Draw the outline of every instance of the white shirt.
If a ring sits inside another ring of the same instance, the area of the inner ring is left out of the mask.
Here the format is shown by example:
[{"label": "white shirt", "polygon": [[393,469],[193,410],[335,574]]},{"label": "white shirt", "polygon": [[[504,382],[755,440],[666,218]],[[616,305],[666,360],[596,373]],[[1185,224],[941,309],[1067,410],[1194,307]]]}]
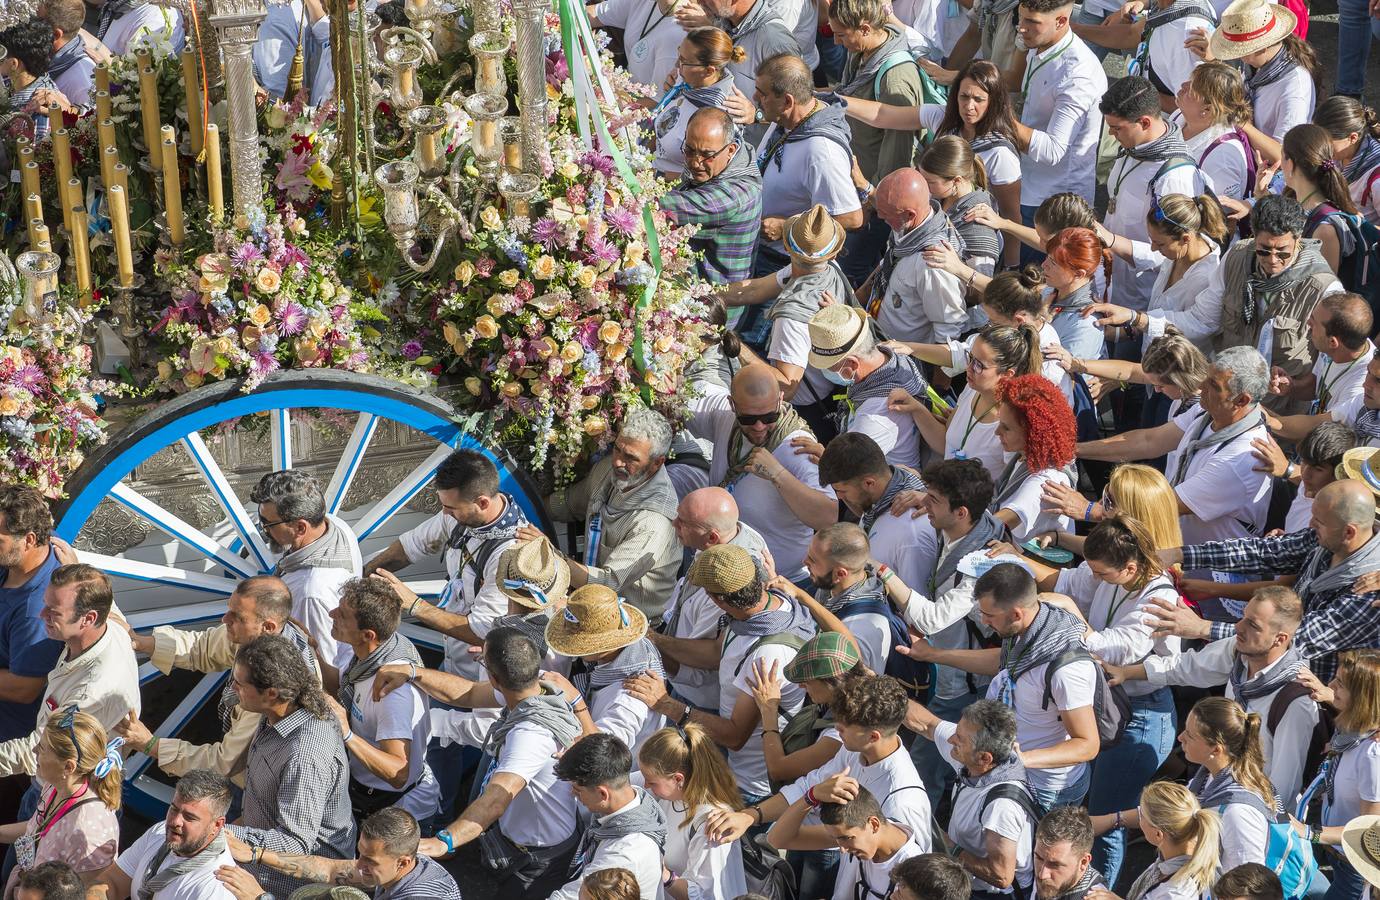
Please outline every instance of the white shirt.
[{"label": "white shirt", "polygon": [[[168,885],[154,894],[154,900],[234,900],[235,895],[216,879],[216,872],[222,866],[236,867],[236,864],[227,846],[211,863],[179,876]],[[130,897],[138,897],[149,865],[166,842],[166,822],[158,821],[117,858],[116,866],[131,879]],[[179,858],[170,853],[164,860],[160,869],[175,865]]]},{"label": "white shirt", "polygon": [[628,71],[636,82],[653,87],[659,97],[665,80],[677,62],[679,46],[687,34],[672,14],[664,13],[658,0],[604,0],[595,6],[595,14],[602,26],[624,29]]},{"label": "white shirt", "polygon": [[[921,343],[943,343],[957,338],[967,320],[968,311],[962,285],[955,275],[928,267],[921,253],[916,253],[899,261],[893,270],[877,315],[877,323],[891,339]],[[930,215],[944,215],[932,208]]]},{"label": "white shirt", "polygon": [[1193,69],[1203,61],[1185,47],[1185,41],[1199,28],[1209,35],[1216,28],[1213,22],[1201,15],[1190,15],[1159,26],[1151,30],[1148,42],[1148,62],[1155,75],[1172,96],[1192,75]]},{"label": "white shirt", "polygon": [[[1250,862],[1265,864],[1269,825],[1264,814],[1256,806],[1249,803],[1230,803],[1211,808],[1220,813],[1222,819],[1221,838],[1221,856],[1219,862],[1219,870],[1224,872],[1244,863]],[[1210,776],[1205,784],[1203,796],[1210,796],[1214,779]]]},{"label": "white shirt", "polygon": [[[986,832],[992,832],[1015,843],[1015,882],[1027,891],[1033,880],[1032,849],[1034,844],[1033,827],[1028,815],[1016,801],[1001,797],[994,799],[982,813],[983,802],[994,784],[979,788],[958,787],[947,833],[955,844],[977,857],[986,859]],[[961,772],[963,764],[954,758],[949,740],[956,731],[957,723],[941,722],[934,728],[934,744],[941,757],[957,772]],[[972,874],[972,890],[1011,894],[1012,888],[1000,889]]]},{"label": "white shirt", "polygon": [[1048,483],[1055,483],[1070,487],[1074,487],[1066,470],[1049,468],[1030,474],[1013,494],[1001,502],[1000,508],[1013,512],[1018,517],[1018,523],[1012,530],[1012,535],[1016,542],[1020,543],[1050,531],[1073,532],[1073,523],[1070,517],[1045,510],[1042,498],[1044,485]]},{"label": "white shirt", "polygon": [[623,684],[619,682],[594,688],[587,697],[591,716],[597,729],[615,735],[631,750],[635,766],[638,751],[643,741],[666,724],[666,717],[652,712],[646,704],[625,690]]},{"label": "white shirt", "polygon": [[[1058,387],[1072,408],[1074,404],[1074,397],[1071,376],[1054,360],[1047,359],[1042,363],[1040,374]],[[974,333],[961,342],[952,340],[948,342],[951,358],[948,372],[952,375],[964,371],[966,364],[966,352],[970,350],[978,335]],[[1057,329],[1048,321],[1041,325],[1038,334],[1039,343],[1042,349],[1063,346]],[[1096,271],[1093,283],[1093,296],[1101,296],[1104,285],[1100,283],[1104,277],[1100,265]],[[994,479],[1001,474],[1001,466],[994,474]]]},{"label": "white shirt", "polygon": [[1323,789],[1319,786],[1318,795],[1323,796],[1322,824],[1327,826],[1344,825],[1362,814],[1361,802],[1375,803],[1380,800],[1380,743],[1368,736],[1362,738],[1356,745],[1342,753],[1337,762],[1337,773],[1334,785],[1334,800],[1329,804]]},{"label": "white shirt", "polygon": [[1277,141],[1282,141],[1285,134],[1296,125],[1310,123],[1315,105],[1315,86],[1308,72],[1301,66],[1295,66],[1281,79],[1256,91],[1252,99],[1254,110],[1254,124],[1261,132]]},{"label": "white shirt", "polygon": [[[328,529],[342,529],[344,534],[348,535],[352,569],[315,567],[302,568],[287,572],[281,576],[292,596],[292,615],[317,642],[317,656],[340,670],[353,653],[348,645],[338,641],[331,635],[332,623],[329,613],[339,605],[340,592],[346,581],[360,577],[363,565],[357,541],[348,525],[334,515],[327,515]],[[327,540],[325,535],[317,540]]]},{"label": "white shirt", "polygon": [[773,322],[768,343],[767,358],[769,362],[779,362],[800,367],[805,371],[791,401],[794,406],[808,406],[816,402],[828,399],[839,390],[820,371],[809,364],[808,357],[811,346],[807,324],[782,317]]},{"label": "white shirt", "polygon": [[666,818],[667,834],[664,856],[664,866],[678,876],[686,879],[690,900],[732,900],[747,892],[739,842],[713,844],[706,837],[706,819],[715,808],[708,805],[699,807],[689,823],[685,824],[686,814],[685,804],[656,799]]},{"label": "white shirt", "polygon": [[930,805],[923,783],[907,748],[901,743],[890,754],[868,765],[860,753],[841,746],[832,759],[822,766],[782,787],[780,793],[789,805],[804,797],[806,792],[847,767],[851,775],[877,799],[888,819],[916,831],[923,852],[930,850]]},{"label": "white shirt", "polygon": [[1375,348],[1368,340],[1362,354],[1353,361],[1345,363],[1335,363],[1324,353],[1319,353],[1312,370],[1316,380],[1315,396],[1320,402],[1325,388],[1328,396],[1325,406],[1319,405],[1318,411],[1323,412],[1339,405],[1350,403],[1362,395],[1367,369],[1374,356]]},{"label": "white shirt", "polygon": [[781,0],[777,5],[780,18],[788,30],[790,30],[800,50],[800,56],[813,71],[819,64],[819,53],[816,43],[818,28],[818,10],[813,0]]},{"label": "white shirt", "polygon": [[939,553],[939,536],[926,515],[914,519],[908,511],[896,517],[888,510],[877,516],[868,534],[873,559],[890,567],[907,586],[926,586],[935,569]]},{"label": "white shirt", "polygon": [[[763,174],[762,209],[763,218],[786,218],[804,212],[818,202],[834,217],[860,210],[861,206],[851,175],[852,157],[837,143],[827,137],[813,137],[787,143],[767,165]],[[771,147],[779,128],[772,123],[758,145],[759,152]],[[786,252],[780,240],[768,242],[768,246],[781,253]]]},{"label": "white shirt", "polygon": [[[932,599],[913,588],[902,611],[902,618],[919,633],[926,635],[933,646],[945,649],[971,649],[973,645],[969,628],[970,624],[986,635],[992,631],[982,624],[974,600],[975,578],[956,571],[953,577],[933,586],[936,597]],[[950,699],[985,690],[991,677],[966,672],[950,666],[937,665],[935,695],[942,699]],[[935,567],[942,565],[951,545],[941,541],[942,547]],[[928,589],[928,582],[921,587]]]},{"label": "white shirt", "polygon": [[921,828],[898,825],[908,836],[907,841],[885,861],[864,861],[846,853],[841,852],[832,900],[883,900],[888,894],[891,885],[890,872],[896,866],[910,858],[929,851],[928,826]]},{"label": "white shirt", "polygon": [[1036,207],[1054,193],[1071,190],[1093,203],[1096,183],[1096,158],[1102,123],[1098,103],[1107,89],[1107,78],[1101,62],[1082,40],[1070,32],[1044,52],[1028,51],[1024,88],[1025,100],[1020,121],[1033,129],[1030,145],[1022,161],[1021,205]]},{"label": "white shirt", "polygon": [[[1219,124],[1210,126],[1192,137],[1184,138],[1188,151],[1199,163],[1204,172],[1211,180],[1218,194],[1236,199],[1244,199],[1255,187],[1247,183],[1249,171],[1246,149],[1242,141],[1234,137],[1217,142],[1223,135],[1235,132],[1231,125]],[[1182,114],[1176,111],[1172,118],[1182,127]]]},{"label": "white shirt", "polygon": [[[1331,411],[1333,421],[1339,422],[1354,428],[1358,418],[1367,408],[1364,401],[1364,392],[1360,397],[1356,397],[1345,403],[1334,405]],[[1372,438],[1370,439],[1361,439],[1357,446],[1380,446],[1380,438]]]},{"label": "white shirt", "polygon": [[669,180],[678,180],[684,170],[685,161],[682,146],[688,122],[699,108],[682,95],[668,103],[656,117],[653,124],[657,137],[654,164],[655,169]]},{"label": "white shirt", "polygon": [[[408,773],[404,788],[411,788],[395,805],[422,821],[437,811],[441,790],[426,762],[426,750],[430,737],[429,702],[419,689],[409,684],[375,701],[370,678],[356,686],[353,705],[350,711],[350,728],[357,735],[375,745],[386,740],[410,740]],[[350,758],[351,777],[366,787],[392,792],[398,789],[371,772],[352,752]],[[406,664],[406,658],[390,660],[388,664]]]},{"label": "white shirt", "polygon": [[[1189,267],[1174,285],[1167,284],[1176,261],[1166,259],[1160,264],[1150,293],[1143,349],[1148,347],[1150,342],[1164,334],[1168,325],[1174,325],[1196,346],[1207,355],[1211,353],[1211,339],[1221,329],[1222,307],[1220,295],[1213,295],[1208,289],[1221,264],[1221,258],[1213,245],[1207,254]],[[1133,246],[1138,251],[1142,245],[1149,254],[1149,245],[1136,242]]]},{"label": "white shirt", "polygon": [[[1267,473],[1254,470],[1256,461],[1252,453],[1252,440],[1268,438],[1268,431],[1263,422],[1228,443],[1206,448],[1196,453],[1189,462],[1186,476],[1174,489],[1178,497],[1193,514],[1180,516],[1185,546],[1211,541],[1258,535],[1262,533],[1269,502],[1271,480]],[[1171,422],[1183,432],[1179,446],[1168,454],[1166,468],[1172,481],[1185,447],[1190,443],[1197,419],[1208,414],[1199,407],[1177,415]],[[1201,435],[1207,438],[1213,431],[1210,425]]]},{"label": "white shirt", "polygon": [[1311,519],[1311,511],[1314,498],[1307,496],[1301,484],[1286,514],[1284,526],[1285,533],[1302,530],[1310,527]]},{"label": "white shirt", "polygon": [[[661,896],[662,852],[654,837],[646,834],[638,833],[598,842],[590,859],[586,860],[579,876],[559,890],[551,894],[549,900],[578,900],[582,880],[591,873],[612,868],[622,868],[631,872],[639,887],[641,900],[657,900]],[[634,799],[623,807],[599,819],[600,822],[634,808],[640,801],[641,794],[635,792]]]},{"label": "white shirt", "polygon": [[524,846],[548,848],[561,844],[573,834],[577,823],[576,802],[568,784],[557,779],[555,769],[558,744],[550,731],[533,723],[522,723],[513,728],[506,737],[493,771],[516,775],[526,782],[525,788],[515,796],[499,819],[499,826],[503,834],[514,842]]},{"label": "white shirt", "polygon": [[1380,165],[1360,174],[1359,178],[1349,182],[1350,193],[1359,213],[1373,223],[1380,221]]},{"label": "white shirt", "polygon": [[[872,672],[879,673],[884,671],[889,654],[893,646],[889,621],[886,616],[873,613],[852,613],[840,619],[845,622],[855,638],[863,664]],[[881,602],[885,604],[889,602],[883,597]]]},{"label": "white shirt", "polygon": [[920,437],[918,428],[909,414],[890,410],[887,397],[872,397],[859,402],[846,422],[843,430],[867,435],[875,441],[884,453],[889,464],[914,466],[918,462]]},{"label": "white shirt", "polygon": [[140,47],[156,48],[161,45],[165,52],[180,53],[184,44],[184,34],[181,15],[176,9],[148,3],[134,8],[112,21],[102,42],[113,56],[122,56]]},{"label": "white shirt", "polygon": [[[752,649],[759,639],[735,635],[725,627],[719,667],[719,715],[729,720],[740,696],[752,698],[750,682],[756,660],[762,660],[768,669],[773,662],[779,662],[782,673],[798,651],[782,644],[768,644]],[[727,757],[738,785],[745,796],[756,797],[770,794],[771,786],[762,745],[762,726],[759,721],[743,747],[736,751],[728,750]],[[805,695],[802,687],[782,678],[780,712],[784,714],[794,713],[804,703]]]},{"label": "white shirt", "polygon": [[[1052,699],[1049,709],[1042,709],[1047,664],[1038,665],[1022,675],[1016,680],[1012,705],[1017,719],[1017,739],[1023,750],[1040,749],[1057,745],[1070,738],[1060,716],[1060,712],[1093,706],[1097,680],[1093,662],[1084,660],[1071,663],[1058,670],[1051,679]],[[1088,763],[1079,763],[1069,766],[1027,770],[1028,785],[1037,790],[1057,792],[1067,784],[1077,782]],[[993,679],[987,691],[987,698],[1001,700],[1009,683],[1009,673],[1003,668]]]},{"label": "white shirt", "polygon": [[[1170,579],[1163,575],[1152,578],[1140,591],[1129,592],[1123,587],[1111,584],[1095,577],[1086,561],[1076,568],[1060,570],[1054,591],[1073,597],[1093,631],[1084,637],[1084,642],[1090,652],[1113,665],[1131,665],[1143,660],[1150,654],[1170,659],[1179,653],[1180,641],[1177,637],[1152,639],[1152,630],[1146,619],[1154,597],[1177,604],[1178,593]],[[1153,692],[1156,687],[1144,682],[1126,682],[1125,687],[1129,696],[1142,696]]]},{"label": "white shirt", "polygon": [[[983,163],[989,186],[1001,186],[1019,181],[1021,177],[1020,158],[1014,150],[1004,144],[998,144],[975,153]],[[919,109],[919,123],[932,134],[936,134],[943,120],[946,108],[943,104],[924,104]]]},{"label": "white shirt", "polygon": [[[1261,716],[1260,739],[1266,774],[1288,808],[1293,806],[1293,799],[1300,793],[1306,754],[1312,731],[1318,720],[1318,707],[1310,697],[1304,696],[1292,701],[1273,734],[1266,726],[1271,705],[1277,692],[1245,701],[1246,710]],[[1198,650],[1184,652],[1176,657],[1151,656],[1144,661],[1148,683],[1155,687],[1166,685],[1186,685],[1208,687],[1225,684],[1228,699],[1238,699],[1230,682],[1230,673],[1236,661],[1236,636],[1208,643]],[[1276,660],[1261,671],[1266,674],[1280,661]]]},{"label": "white shirt", "polygon": [[1005,455],[996,433],[997,422],[995,418],[990,422],[981,422],[979,417],[988,411],[989,402],[983,400],[970,386],[966,386],[959,397],[954,411],[947,423],[944,457],[948,459],[974,459],[982,463],[994,480],[1000,477],[1005,467]]}]

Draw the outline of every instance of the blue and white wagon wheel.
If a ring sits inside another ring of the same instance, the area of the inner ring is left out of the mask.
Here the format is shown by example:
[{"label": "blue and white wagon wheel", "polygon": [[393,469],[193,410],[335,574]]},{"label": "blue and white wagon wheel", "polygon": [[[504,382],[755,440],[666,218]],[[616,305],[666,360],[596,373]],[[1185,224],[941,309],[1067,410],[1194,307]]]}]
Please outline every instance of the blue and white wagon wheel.
[{"label": "blue and white wagon wheel", "polygon": [[[269,471],[297,466],[315,472],[326,487],[327,510],[352,526],[366,560],[402,531],[430,516],[431,491],[425,490],[440,463],[454,448],[484,451],[498,467],[502,489],[515,498],[530,520],[551,531],[534,485],[506,454],[464,430],[450,405],[430,394],[383,378],[338,371],[279,372],[250,394],[241,393],[239,382],[222,382],[200,388],[160,406],[115,434],[109,443],[90,456],[66,487],[70,498],[56,508],[56,534],[76,546],[81,558],[111,575],[117,603],[135,628],[144,633],[156,626],[207,627],[224,615],[226,598],[240,579],[271,571],[275,559],[259,534],[247,497],[251,488]],[[181,697],[169,698],[165,691],[176,690],[149,662],[140,671],[146,702],[156,694],[178,701],[165,720],[150,728],[159,736],[176,736],[203,707],[214,704],[226,674],[209,674]],[[149,758],[137,753],[127,767],[126,802],[140,814],[160,818],[172,794]],[[420,595],[436,597],[445,586],[437,562],[408,582]],[[294,421],[293,411],[325,411],[337,427],[325,440],[309,422]],[[438,647],[435,633],[407,623],[403,630],[420,645]],[[267,429],[246,427],[260,421],[267,416]]]}]

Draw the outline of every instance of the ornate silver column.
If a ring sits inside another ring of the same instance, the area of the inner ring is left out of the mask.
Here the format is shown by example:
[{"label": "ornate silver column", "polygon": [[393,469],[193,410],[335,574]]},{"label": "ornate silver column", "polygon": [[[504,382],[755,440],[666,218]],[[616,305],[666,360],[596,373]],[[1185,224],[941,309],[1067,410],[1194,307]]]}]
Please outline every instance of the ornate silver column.
[{"label": "ornate silver column", "polygon": [[259,137],[257,129],[252,50],[257,38],[260,24],[267,14],[263,0],[213,0],[213,12],[209,21],[215,29],[222,52],[228,111],[229,149],[233,196],[233,222],[242,223],[248,209],[262,207],[262,165],[259,153]]},{"label": "ornate silver column", "polygon": [[544,164],[549,159],[544,41],[544,16],[550,5],[550,0],[512,0],[516,22],[516,45],[521,132],[522,166],[524,172],[540,176],[544,175]]}]

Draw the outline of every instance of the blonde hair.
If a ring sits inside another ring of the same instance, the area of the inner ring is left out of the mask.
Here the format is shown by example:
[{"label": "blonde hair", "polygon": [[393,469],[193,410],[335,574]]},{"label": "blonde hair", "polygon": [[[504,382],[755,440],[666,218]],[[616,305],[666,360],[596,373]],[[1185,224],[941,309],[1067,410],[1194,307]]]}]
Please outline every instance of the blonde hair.
[{"label": "blonde hair", "polygon": [[1163,334],[1153,340],[1143,353],[1141,365],[1145,374],[1159,377],[1182,392],[1187,397],[1196,397],[1200,395],[1202,383],[1207,376],[1209,367],[1207,358],[1189,339],[1177,332]]},{"label": "blonde hair", "polygon": [[1253,117],[1253,108],[1246,90],[1243,76],[1238,69],[1220,61],[1207,61],[1195,67],[1189,81],[1190,89],[1210,111],[1214,123],[1237,126],[1250,122]]},{"label": "blonde hair", "polygon": [[1190,860],[1168,879],[1171,884],[1187,882],[1193,884],[1197,893],[1204,894],[1211,888],[1219,864],[1221,820],[1215,811],[1202,808],[1194,795],[1184,786],[1169,781],[1158,781],[1145,786],[1139,801],[1147,822],[1190,850]]},{"label": "blonde hair", "polygon": [[76,775],[87,780],[99,799],[113,812],[121,807],[122,770],[114,765],[99,779],[94,776],[94,769],[106,755],[107,736],[104,728],[93,715],[77,711],[73,716],[70,730],[58,723],[66,713],[59,711],[49,718],[39,743],[62,762],[74,761]]},{"label": "blonde hair", "polygon": [[717,806],[737,811],[744,806],[734,776],[723,755],[702,726],[688,722],[682,730],[672,727],[663,728],[648,737],[639,750],[638,757],[641,769],[663,777],[681,774],[684,778],[684,796],[687,809],[681,828],[688,828],[700,807]]},{"label": "blonde hair", "polygon": [[1117,513],[1134,518],[1143,525],[1153,541],[1155,550],[1176,548],[1184,545],[1177,508],[1177,497],[1162,472],[1144,464],[1121,464],[1112,471],[1108,485],[1115,501]]},{"label": "blonde hair", "polygon": [[615,867],[594,871],[585,876],[581,883],[594,900],[638,900],[641,892],[637,881],[631,870]]},{"label": "blonde hair", "polygon": [[1362,733],[1370,733],[1380,729],[1380,652],[1374,650],[1356,649],[1345,651],[1339,655],[1338,680],[1345,685],[1350,696],[1350,701],[1346,709],[1338,714],[1337,725],[1340,730]]},{"label": "blonde hair", "polygon": [[1207,697],[1195,704],[1190,713],[1197,719],[1199,736],[1209,743],[1221,746],[1230,762],[1233,777],[1238,784],[1260,796],[1267,808],[1277,809],[1276,793],[1264,769],[1264,762],[1260,742],[1261,716],[1256,713],[1248,713],[1237,703],[1224,697]]}]

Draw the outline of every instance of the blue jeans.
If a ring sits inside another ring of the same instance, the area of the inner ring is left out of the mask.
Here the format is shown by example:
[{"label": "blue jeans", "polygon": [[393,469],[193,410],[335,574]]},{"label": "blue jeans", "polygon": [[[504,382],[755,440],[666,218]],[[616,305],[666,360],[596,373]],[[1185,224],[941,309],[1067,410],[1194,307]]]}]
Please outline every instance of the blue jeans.
[{"label": "blue jeans", "polygon": [[[1019,263],[1023,266],[1029,264],[1041,264],[1046,254],[1022,242],[1020,248]],[[1020,206],[1022,223],[1028,227],[1034,228],[1034,218],[1039,206],[1028,206],[1023,204]]]},{"label": "blue jeans", "polygon": [[[1087,804],[1089,815],[1100,815],[1133,808],[1138,805],[1140,792],[1167,758],[1175,740],[1175,708],[1171,690],[1165,686],[1146,696],[1131,698],[1132,717],[1121,740],[1114,745],[1102,750],[1094,762],[1090,791]],[[1094,840],[1093,865],[1103,872],[1109,885],[1114,885],[1125,854],[1126,833],[1124,829],[1114,829]]]},{"label": "blue jeans", "polygon": [[[1080,5],[1073,19],[1075,23],[1087,25],[1100,25],[1104,24],[1105,14],[1098,14],[1087,11],[1086,5]],[[1099,60],[1104,60],[1111,50],[1089,40],[1085,42],[1089,49],[1096,55]]]},{"label": "blue jeans", "polygon": [[[928,794],[931,809],[936,809],[956,777],[951,765],[940,755],[934,741],[921,738],[915,741],[911,748],[911,756]],[[981,698],[978,694],[969,693],[950,699],[932,699],[927,706],[930,712],[946,722],[957,722],[964,709]]]},{"label": "blue jeans", "polygon": [[830,84],[841,80],[843,68],[847,60],[847,50],[842,46],[834,42],[833,38],[817,34],[816,44],[820,57],[820,68],[827,77]]},{"label": "blue jeans", "polygon": [[1380,21],[1370,16],[1367,0],[1338,0],[1338,47],[1335,92],[1359,97],[1363,94],[1368,60],[1372,41],[1380,38]]},{"label": "blue jeans", "polygon": [[810,900],[810,898],[827,898],[832,895],[840,860],[840,851],[836,849],[810,851],[787,850],[786,858],[796,873],[797,881],[797,897],[801,900]]},{"label": "blue jeans", "polygon": [[[1362,900],[1366,895],[1367,881],[1344,859],[1344,854],[1330,847],[1327,852],[1333,867],[1329,886],[1324,895],[1324,900]],[[1321,876],[1320,872],[1315,878],[1315,884]],[[1310,886],[1309,894],[1314,893]]]},{"label": "blue jeans", "polygon": [[1037,805],[1046,812],[1057,806],[1070,805],[1081,805],[1089,787],[1091,766],[1085,765],[1082,769],[1082,774],[1074,782],[1066,784],[1062,789],[1056,790],[1037,788],[1031,785],[1031,793]]},{"label": "blue jeans", "polygon": [[[444,828],[468,805],[460,794],[460,787],[466,775],[477,766],[482,754],[479,748],[467,746],[457,743],[442,746],[439,740],[433,739],[427,747],[426,758],[440,789],[440,799],[439,808],[433,820],[437,829]],[[435,708],[457,710],[462,708],[434,701]]]}]

